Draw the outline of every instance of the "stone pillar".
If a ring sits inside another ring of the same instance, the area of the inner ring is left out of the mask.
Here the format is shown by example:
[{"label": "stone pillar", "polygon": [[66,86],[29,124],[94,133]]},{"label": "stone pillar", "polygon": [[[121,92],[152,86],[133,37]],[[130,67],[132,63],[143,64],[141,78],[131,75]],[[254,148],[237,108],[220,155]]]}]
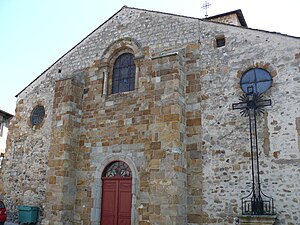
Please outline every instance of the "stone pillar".
[{"label": "stone pillar", "polygon": [[186,116],[186,133],[185,140],[186,144],[187,166],[187,220],[188,224],[198,225],[211,223],[207,215],[203,215],[202,210],[203,204],[208,204],[202,199],[203,195],[203,189],[202,185],[203,181],[203,172],[202,147],[203,143],[202,130],[202,119],[201,102],[208,98],[201,91],[201,76],[198,65],[197,54],[200,48],[200,43],[193,43],[188,45],[185,50],[186,70],[186,108],[185,112]]},{"label": "stone pillar", "polygon": [[276,215],[243,215],[239,216],[239,225],[273,225],[275,223]]},{"label": "stone pillar", "polygon": [[46,218],[44,219],[42,224],[57,225],[70,225],[74,224],[74,211],[76,192],[76,176],[75,171],[77,154],[79,146],[79,135],[82,111],[81,110],[82,105],[83,87],[79,82],[72,79],[64,79],[56,82],[53,110],[53,114],[51,144],[49,151],[49,157],[47,175],[48,181],[47,185],[45,210]]},{"label": "stone pillar", "polygon": [[[183,139],[185,117],[183,113],[184,109],[184,77],[181,69],[182,59],[177,53],[168,55],[163,55],[152,59],[153,83],[154,83],[153,92],[155,100],[153,110],[157,110],[156,118],[154,123],[150,124],[149,129],[152,135],[150,146],[147,146],[145,154],[147,159],[149,159],[149,204],[143,204],[144,210],[149,212],[143,212],[142,218],[145,218],[142,224],[150,224],[149,221],[153,224],[168,224],[179,225],[186,224],[186,162]],[[144,189],[144,182],[141,177],[141,189]]]}]

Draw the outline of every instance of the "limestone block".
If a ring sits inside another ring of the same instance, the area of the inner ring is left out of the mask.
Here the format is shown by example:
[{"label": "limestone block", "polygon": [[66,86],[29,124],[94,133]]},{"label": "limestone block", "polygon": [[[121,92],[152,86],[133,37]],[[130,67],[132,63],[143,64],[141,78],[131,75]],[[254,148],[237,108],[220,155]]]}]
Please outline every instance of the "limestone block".
[{"label": "limestone block", "polygon": [[272,216],[273,215],[243,215],[239,216],[239,224],[242,225],[272,225],[274,224],[276,219],[276,215]]}]

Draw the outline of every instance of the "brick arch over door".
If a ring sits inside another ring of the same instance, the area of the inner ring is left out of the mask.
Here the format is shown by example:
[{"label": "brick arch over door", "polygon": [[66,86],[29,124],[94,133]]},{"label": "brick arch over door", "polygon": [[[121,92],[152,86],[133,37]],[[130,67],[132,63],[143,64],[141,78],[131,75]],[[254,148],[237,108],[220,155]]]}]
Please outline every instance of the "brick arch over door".
[{"label": "brick arch over door", "polygon": [[98,225],[100,224],[102,196],[102,175],[107,165],[114,161],[122,161],[124,162],[130,167],[132,175],[132,198],[131,221],[131,225],[136,225],[138,224],[137,201],[137,196],[139,195],[139,191],[138,187],[139,187],[138,173],[135,165],[133,160],[129,156],[122,154],[111,154],[113,155],[109,155],[102,160],[98,165],[95,174],[95,181],[93,185],[92,184],[92,189],[93,207],[91,211],[91,225]]}]

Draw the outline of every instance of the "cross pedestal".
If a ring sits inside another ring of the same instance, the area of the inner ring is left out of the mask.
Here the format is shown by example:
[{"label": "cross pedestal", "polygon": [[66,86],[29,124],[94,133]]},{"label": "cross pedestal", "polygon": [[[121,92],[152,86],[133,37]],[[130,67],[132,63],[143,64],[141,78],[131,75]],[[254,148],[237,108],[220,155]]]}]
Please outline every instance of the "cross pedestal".
[{"label": "cross pedestal", "polygon": [[240,216],[239,217],[239,225],[273,225],[275,224],[276,216],[274,215],[242,215]]}]

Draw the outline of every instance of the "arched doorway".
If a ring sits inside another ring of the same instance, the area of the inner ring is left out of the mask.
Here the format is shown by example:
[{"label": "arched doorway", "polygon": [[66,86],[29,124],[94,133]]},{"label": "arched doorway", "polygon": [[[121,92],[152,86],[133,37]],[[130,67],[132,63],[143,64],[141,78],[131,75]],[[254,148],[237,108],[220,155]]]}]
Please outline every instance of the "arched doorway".
[{"label": "arched doorway", "polygon": [[131,223],[132,192],[132,178],[131,171],[129,167],[125,162],[119,161],[114,161],[107,166],[104,171],[102,175],[102,194],[101,221],[101,225],[130,225]]}]

